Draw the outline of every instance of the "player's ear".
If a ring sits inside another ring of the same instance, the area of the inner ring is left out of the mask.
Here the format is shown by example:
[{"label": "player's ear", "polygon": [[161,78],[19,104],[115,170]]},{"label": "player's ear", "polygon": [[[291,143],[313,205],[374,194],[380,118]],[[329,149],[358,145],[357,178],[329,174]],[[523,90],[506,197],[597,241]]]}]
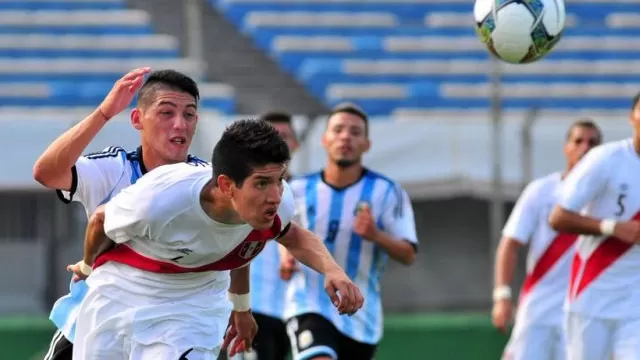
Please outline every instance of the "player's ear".
[{"label": "player's ear", "polygon": [[133,127],[137,130],[141,130],[143,129],[142,120],[142,116],[141,111],[137,108],[133,108],[130,115],[130,120]]},{"label": "player's ear", "polygon": [[371,140],[367,137],[366,139],[364,151],[365,152],[369,151],[369,150],[371,146]]},{"label": "player's ear", "polygon": [[231,197],[233,193],[233,188],[234,183],[232,179],[227,176],[223,174],[222,174],[218,176],[217,181],[218,186],[223,194],[224,194],[229,197]]}]

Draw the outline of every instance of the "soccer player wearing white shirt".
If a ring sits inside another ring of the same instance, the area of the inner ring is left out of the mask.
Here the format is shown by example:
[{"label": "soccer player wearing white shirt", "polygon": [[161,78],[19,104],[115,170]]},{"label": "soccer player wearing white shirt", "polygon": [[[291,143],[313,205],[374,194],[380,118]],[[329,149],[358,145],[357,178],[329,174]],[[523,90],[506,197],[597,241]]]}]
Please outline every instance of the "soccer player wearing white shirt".
[{"label": "soccer player wearing white shirt", "polygon": [[[229,288],[225,270],[245,268],[269,240],[277,239],[299,260],[325,275],[325,287],[330,300],[341,313],[352,314],[362,306],[363,299],[358,289],[331,257],[318,238],[310,232],[291,222],[295,209],[291,192],[283,177],[289,157],[288,147],[274,128],[265,121],[236,121],[224,131],[213,152],[212,167],[198,167],[188,164],[178,164],[159,167],[97,209],[90,219],[86,234],[84,259],[68,268],[80,278],[88,277],[89,291],[80,308],[74,346],[74,358],[86,360],[187,359],[212,359],[231,341],[232,352],[247,350],[256,331],[250,311],[249,272],[232,274]],[[225,342],[221,344],[231,310],[226,294],[227,290],[233,307],[231,326]],[[106,243],[115,246],[100,254]]]},{"label": "soccer player wearing white shirt", "polygon": [[557,231],[580,234],[572,265],[566,309],[567,313],[566,321],[568,360],[611,360],[640,359],[640,266],[640,248],[636,245],[640,240],[640,115],[639,97],[635,97],[629,123],[633,126],[633,138],[604,144],[591,150],[578,164],[566,178],[560,200],[550,216],[551,225]]},{"label": "soccer player wearing white shirt", "polygon": [[[172,70],[161,70],[150,73],[150,68],[134,69],[117,81],[102,103],[90,115],[56,139],[39,158],[34,166],[34,178],[48,188],[57,189],[58,196],[64,203],[78,202],[83,206],[88,216],[101,204],[107,201],[124,188],[134,183],[148,171],[160,165],[186,161],[196,165],[206,165],[205,161],[187,154],[196,126],[199,93],[197,85],[191,78]],[[44,360],[71,360],[76,317],[79,305],[87,290],[85,282],[71,282],[71,293],[57,300],[49,317],[59,329],[53,338]],[[100,152],[81,156],[86,147],[112,118],[127,108],[137,93],[139,98],[136,107],[131,113],[131,123],[140,133],[141,145],[136,151],[128,152],[117,146],[109,147]]]},{"label": "soccer player wearing white shirt", "polygon": [[556,233],[549,225],[548,218],[562,188],[562,180],[581,158],[592,148],[601,143],[601,131],[592,121],[584,120],[573,123],[567,133],[564,152],[567,162],[565,172],[556,172],[537,179],[528,184],[516,203],[503,230],[503,236],[496,253],[494,301],[492,316],[494,326],[505,332],[512,318],[512,302],[510,285],[513,278],[519,248],[528,244],[527,273],[520,295],[515,325],[503,355],[504,360],[565,360],[565,348],[562,304],[565,299],[576,235]]},{"label": "soccer player wearing white shirt", "polygon": [[[319,359],[330,359],[369,360],[373,358],[378,343],[382,337],[383,315],[379,281],[388,257],[409,266],[415,259],[417,238],[411,203],[406,193],[398,184],[384,176],[363,167],[362,156],[370,147],[367,115],[355,105],[345,104],[336,107],[329,118],[322,142],[328,154],[328,162],[324,170],[293,180],[291,184],[298,207],[301,224],[324,240],[325,245],[339,264],[365,295],[366,301],[362,309],[352,317],[342,317],[322,295],[322,276],[305,267],[293,275],[289,286],[285,313],[288,319],[288,328],[295,360]],[[285,257],[283,267],[292,265]]]}]

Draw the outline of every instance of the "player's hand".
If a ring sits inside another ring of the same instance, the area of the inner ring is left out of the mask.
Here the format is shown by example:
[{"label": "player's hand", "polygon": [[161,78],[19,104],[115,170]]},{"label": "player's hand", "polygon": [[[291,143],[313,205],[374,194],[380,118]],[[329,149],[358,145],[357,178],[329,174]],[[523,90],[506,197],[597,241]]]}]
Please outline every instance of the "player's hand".
[{"label": "player's hand", "polygon": [[83,280],[84,280],[89,276],[84,274],[81,270],[81,265],[79,265],[83,262],[82,260],[74,264],[69,265],[66,267],[67,271],[73,272],[74,274],[73,278],[72,279],[73,282],[77,282]]},{"label": "player's hand", "polygon": [[286,281],[290,280],[295,272],[299,270],[298,261],[285,249],[284,251],[280,251],[280,275],[281,279]]},{"label": "player's hand", "polygon": [[640,242],[640,222],[631,220],[633,221],[628,221],[620,222],[616,223],[614,231],[614,236],[619,239],[625,242],[634,244]]},{"label": "player's hand", "polygon": [[101,113],[109,120],[127,108],[131,103],[137,92],[142,86],[144,80],[144,76],[152,70],[148,67],[143,67],[131,71],[118,80],[98,108]]},{"label": "player's hand", "polygon": [[363,306],[364,299],[359,289],[340,268],[325,274],[324,287],[332,302],[341,315],[344,314],[352,315]]},{"label": "player's hand", "polygon": [[366,203],[362,203],[358,205],[357,214],[354,221],[353,229],[355,233],[359,235],[366,240],[373,241],[376,237],[379,230],[376,225],[375,220],[371,212],[370,206]]},{"label": "player's hand", "polygon": [[512,304],[511,300],[505,300],[501,300],[494,303],[492,311],[492,322],[495,327],[502,332],[507,332],[512,320],[513,313]]},{"label": "player's hand", "polygon": [[231,357],[242,352],[249,352],[251,349],[251,345],[258,330],[257,324],[251,312],[252,311],[240,312],[233,311],[231,315],[229,326],[225,334],[222,349],[225,352],[230,346],[229,355]]}]

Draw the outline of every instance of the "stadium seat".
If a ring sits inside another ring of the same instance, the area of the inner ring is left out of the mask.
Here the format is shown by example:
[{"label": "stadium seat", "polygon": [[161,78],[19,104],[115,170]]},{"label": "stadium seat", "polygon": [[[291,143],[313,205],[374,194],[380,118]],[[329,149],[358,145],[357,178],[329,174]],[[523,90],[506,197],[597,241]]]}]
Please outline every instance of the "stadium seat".
[{"label": "stadium seat", "polygon": [[[125,0],[1,0],[0,5],[0,97],[0,107],[91,107],[97,105],[112,86],[113,82],[132,69],[148,65],[154,69],[173,68],[200,80],[204,79],[204,65],[194,60],[181,57],[178,40],[173,36],[157,34],[153,31],[150,14],[144,11],[129,9]],[[225,84],[203,83],[201,93],[201,106],[228,114],[235,111],[234,90]]]}]

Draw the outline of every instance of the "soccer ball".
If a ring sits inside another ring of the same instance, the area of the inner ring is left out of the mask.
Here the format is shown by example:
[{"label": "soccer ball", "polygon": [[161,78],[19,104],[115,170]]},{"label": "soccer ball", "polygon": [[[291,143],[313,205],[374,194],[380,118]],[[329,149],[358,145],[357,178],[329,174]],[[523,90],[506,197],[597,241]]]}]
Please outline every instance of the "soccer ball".
[{"label": "soccer ball", "polygon": [[530,63],[540,59],[550,52],[560,39],[564,28],[565,20],[565,9],[564,0],[476,0],[474,7],[474,14],[476,25],[476,31],[481,40],[492,54],[509,63]]}]

